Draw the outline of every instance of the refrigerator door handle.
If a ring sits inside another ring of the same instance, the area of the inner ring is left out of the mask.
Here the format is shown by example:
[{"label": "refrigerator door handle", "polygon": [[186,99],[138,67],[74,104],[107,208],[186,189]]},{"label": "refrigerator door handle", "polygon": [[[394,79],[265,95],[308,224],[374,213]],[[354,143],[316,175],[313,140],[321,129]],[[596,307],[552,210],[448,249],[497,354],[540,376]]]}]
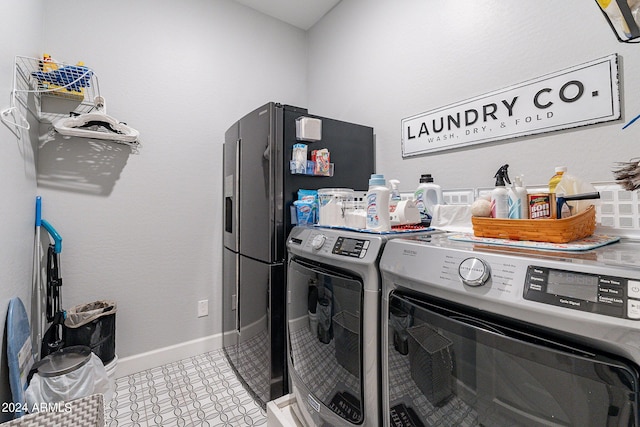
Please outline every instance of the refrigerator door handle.
[{"label": "refrigerator door handle", "polygon": [[267,144],[267,146],[263,154],[263,158],[268,161],[269,161],[271,156],[270,155],[270,144]]},{"label": "refrigerator door handle", "polygon": [[235,259],[235,266],[234,264],[235,274],[234,293],[231,297],[232,310],[234,314],[235,322],[235,331],[239,337],[240,331],[240,313],[238,301],[238,297],[240,294],[240,281],[241,277],[240,264],[240,255],[236,255],[234,259]]},{"label": "refrigerator door handle", "polygon": [[239,202],[240,200],[240,175],[241,151],[240,147],[241,143],[241,139],[237,139],[235,145],[235,163],[233,191],[233,201],[234,205],[233,212],[233,220],[234,228],[233,232],[235,237],[235,247],[236,251],[240,251],[240,210],[241,206]]}]

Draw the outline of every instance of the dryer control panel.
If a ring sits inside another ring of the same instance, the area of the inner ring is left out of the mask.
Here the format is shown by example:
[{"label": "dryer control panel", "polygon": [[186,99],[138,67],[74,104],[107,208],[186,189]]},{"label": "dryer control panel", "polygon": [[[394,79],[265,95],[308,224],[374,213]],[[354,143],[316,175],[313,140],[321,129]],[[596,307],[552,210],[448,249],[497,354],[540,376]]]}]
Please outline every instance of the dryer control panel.
[{"label": "dryer control panel", "polygon": [[557,306],[615,317],[636,320],[640,320],[640,281],[619,277],[578,272],[529,265],[524,288],[524,299],[540,302]]}]

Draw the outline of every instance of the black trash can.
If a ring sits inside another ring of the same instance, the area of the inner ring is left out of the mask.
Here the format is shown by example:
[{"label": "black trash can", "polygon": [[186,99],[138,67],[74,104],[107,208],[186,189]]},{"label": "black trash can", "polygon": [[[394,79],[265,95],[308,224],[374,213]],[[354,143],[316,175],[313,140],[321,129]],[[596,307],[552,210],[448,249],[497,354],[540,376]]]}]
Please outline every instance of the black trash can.
[{"label": "black trash can", "polygon": [[64,323],[63,334],[63,339],[65,347],[69,346],[82,345],[90,347],[93,352],[100,358],[105,365],[113,360],[115,356],[115,325],[116,303],[112,301],[96,301],[91,303],[79,305],[67,310],[67,316]]}]

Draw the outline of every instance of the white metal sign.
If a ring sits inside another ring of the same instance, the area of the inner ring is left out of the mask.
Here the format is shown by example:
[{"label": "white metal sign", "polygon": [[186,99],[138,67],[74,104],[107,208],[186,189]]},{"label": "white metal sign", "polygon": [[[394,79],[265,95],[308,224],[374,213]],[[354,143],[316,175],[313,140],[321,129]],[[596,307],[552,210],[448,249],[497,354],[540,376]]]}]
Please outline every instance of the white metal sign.
[{"label": "white metal sign", "polygon": [[621,118],[620,105],[617,53],[608,56],[483,95],[403,119],[402,124],[402,155],[406,157],[506,139],[615,120]]}]

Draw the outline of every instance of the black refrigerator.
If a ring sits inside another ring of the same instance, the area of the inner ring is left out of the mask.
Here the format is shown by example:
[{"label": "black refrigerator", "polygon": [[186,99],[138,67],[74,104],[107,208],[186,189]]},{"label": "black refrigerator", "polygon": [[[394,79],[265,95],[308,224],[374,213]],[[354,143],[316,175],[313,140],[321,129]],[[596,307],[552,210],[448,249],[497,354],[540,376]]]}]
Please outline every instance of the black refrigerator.
[{"label": "black refrigerator", "polygon": [[[223,155],[224,173],[223,304],[223,345],[226,356],[239,377],[262,405],[287,393],[285,309],[286,305],[286,238],[292,227],[292,206],[299,189],[338,188],[351,188],[357,191],[366,191],[371,173],[375,172],[375,157],[373,128],[312,115],[306,109],[271,102],[243,116],[225,132]],[[309,153],[313,150],[327,148],[330,153],[330,160],[333,165],[333,176],[292,174],[289,167],[294,144],[301,142],[307,144]],[[296,121],[300,118],[320,119],[321,139],[313,142],[297,140]]]}]

